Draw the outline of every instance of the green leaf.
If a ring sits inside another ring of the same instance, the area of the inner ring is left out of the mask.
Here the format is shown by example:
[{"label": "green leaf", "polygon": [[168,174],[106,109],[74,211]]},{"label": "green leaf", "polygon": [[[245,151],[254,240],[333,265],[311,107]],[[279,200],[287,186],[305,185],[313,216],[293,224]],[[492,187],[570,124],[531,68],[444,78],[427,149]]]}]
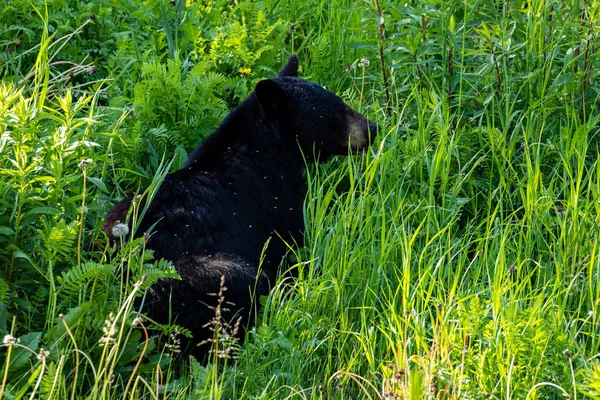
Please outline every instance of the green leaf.
[{"label": "green leaf", "polygon": [[160,3],[161,13],[162,18],[161,20],[163,27],[168,44],[171,57],[172,58],[174,58],[175,50],[175,44],[172,37],[170,26],[169,19],[167,15],[162,2]]},{"label": "green leaf", "polygon": [[[0,278],[0,302],[2,302],[7,298],[10,291],[10,289],[8,283],[2,278]],[[3,317],[1,315],[2,313],[0,309],[0,331],[2,327],[2,322],[1,318]]]},{"label": "green leaf", "polygon": [[2,302],[0,302],[0,335],[4,336],[4,335],[8,333],[7,324],[7,323],[9,316],[8,311],[5,304]]},{"label": "green leaf", "polygon": [[[26,383],[14,397],[14,400],[18,400],[24,397],[28,389],[33,385],[44,366],[40,363],[38,366],[28,378]],[[8,397],[6,398],[10,398],[12,397]]]},{"label": "green leaf", "polygon": [[[92,306],[93,302],[87,302],[77,307],[71,308],[65,316],[64,314],[64,319],[68,327],[72,330],[75,325],[86,315]],[[47,342],[49,343],[49,347],[53,347],[57,341],[61,340],[66,333],[65,327],[62,321],[59,319],[54,327],[50,329],[47,335]]]},{"label": "green leaf", "polygon": [[4,226],[0,226],[0,235],[2,235],[9,236],[14,234],[15,233],[14,230],[8,227]]},{"label": "green leaf", "polygon": [[[10,366],[11,372],[15,373],[14,372],[19,370],[26,365],[29,359],[33,356],[32,352],[20,347],[15,347],[13,350],[13,356],[11,357]],[[41,337],[41,332],[32,332],[34,333],[29,333],[19,338],[20,345],[24,346],[36,352],[38,348]]]},{"label": "green leaf", "polygon": [[31,265],[35,266],[35,265],[28,255],[22,251],[21,250],[17,250],[13,251],[14,258],[22,259],[28,261]]},{"label": "green leaf", "polygon": [[63,272],[61,276],[57,277],[57,281],[62,285],[58,288],[60,292],[67,291],[74,291],[94,278],[103,278],[114,270],[112,264],[101,264],[92,262],[88,262],[80,265],[76,265],[68,270]]},{"label": "green leaf", "polygon": [[30,180],[30,184],[38,182],[52,182],[52,183],[56,182],[56,179],[54,177],[48,176],[41,176]]},{"label": "green leaf", "polygon": [[28,211],[24,214],[23,219],[36,214],[51,215],[60,215],[60,211],[58,209],[51,207],[37,207]]},{"label": "green leaf", "polygon": [[357,49],[372,49],[376,48],[376,45],[374,43],[358,42],[348,42],[347,45],[348,48]]},{"label": "green leaf", "polygon": [[94,177],[87,177],[88,181],[95,185],[97,187],[102,191],[105,193],[109,193],[109,192],[106,186],[102,180],[98,178]]}]

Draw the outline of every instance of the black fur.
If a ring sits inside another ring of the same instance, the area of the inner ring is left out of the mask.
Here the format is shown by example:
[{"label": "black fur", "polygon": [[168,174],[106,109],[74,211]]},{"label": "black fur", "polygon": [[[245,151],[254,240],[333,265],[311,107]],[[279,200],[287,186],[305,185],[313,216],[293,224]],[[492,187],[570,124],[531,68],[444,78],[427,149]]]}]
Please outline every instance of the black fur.
[{"label": "black fur", "polygon": [[[170,306],[176,323],[191,329],[196,341],[206,339],[208,330],[203,327],[212,315],[206,304],[217,299],[206,294],[219,292],[220,276],[224,274],[227,300],[236,304],[229,316],[239,312],[245,324],[250,321],[251,298],[265,294],[275,281],[279,266],[287,253],[287,245],[303,246],[303,202],[306,195],[306,184],[303,177],[305,161],[324,161],[337,154],[347,156],[350,126],[364,137],[365,141],[350,147],[356,152],[364,150],[376,133],[376,125],[343,103],[341,99],[320,86],[297,77],[298,59],[293,55],[276,78],[259,82],[254,92],[230,113],[214,133],[205,139],[190,156],[183,169],[167,175],[137,230],[139,236],[155,224],[147,246],[155,250],[155,257],[174,261],[182,280],[164,280],[148,291],[151,318],[166,323]],[[132,198],[128,197],[107,214],[104,228],[110,237],[113,225],[124,220]],[[259,259],[268,240],[261,274],[257,275]],[[195,354],[203,358],[205,350],[199,351]]]}]

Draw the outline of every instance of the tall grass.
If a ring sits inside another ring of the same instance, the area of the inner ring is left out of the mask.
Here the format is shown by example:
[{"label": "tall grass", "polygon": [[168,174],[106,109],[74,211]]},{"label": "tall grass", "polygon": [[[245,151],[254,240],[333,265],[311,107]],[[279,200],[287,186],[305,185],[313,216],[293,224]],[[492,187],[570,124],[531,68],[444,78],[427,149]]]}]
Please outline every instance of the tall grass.
[{"label": "tall grass", "polygon": [[[600,398],[599,257],[600,167],[598,160],[598,5],[594,2],[523,1],[437,2],[325,1],[227,3],[168,4],[157,1],[122,6],[135,17],[118,22],[103,2],[93,11],[83,4],[70,32],[54,25],[59,3],[36,7],[44,23],[35,50],[19,49],[5,36],[0,89],[0,260],[7,272],[0,277],[0,333],[4,336],[0,398],[373,398]],[[235,360],[218,359],[207,366],[171,354],[181,328],[157,325],[136,313],[132,300],[157,279],[175,274],[168,262],[152,260],[142,237],[116,250],[106,245],[99,229],[104,214],[125,190],[149,185],[150,197],[168,170],[179,167],[200,135],[210,132],[229,107],[247,94],[259,78],[274,75],[279,57],[298,52],[304,75],[323,84],[381,125],[381,133],[368,153],[307,168],[309,191],[305,205],[306,245],[289,256],[298,271],[299,279],[283,281],[262,302],[262,309]],[[95,44],[105,39],[105,63],[85,82],[71,82],[91,67],[79,62],[73,76],[60,69],[60,58],[79,60],[73,49],[91,39]],[[135,40],[129,45],[117,37],[125,32]],[[133,28],[148,25],[150,34]]]}]

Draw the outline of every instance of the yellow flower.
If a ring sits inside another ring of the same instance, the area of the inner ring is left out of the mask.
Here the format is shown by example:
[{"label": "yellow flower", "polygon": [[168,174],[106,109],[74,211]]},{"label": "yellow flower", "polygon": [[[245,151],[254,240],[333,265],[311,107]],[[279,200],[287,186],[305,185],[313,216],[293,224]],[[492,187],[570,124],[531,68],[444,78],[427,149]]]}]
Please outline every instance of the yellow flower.
[{"label": "yellow flower", "polygon": [[241,74],[248,75],[252,72],[251,68],[243,67],[239,69],[239,71]]}]

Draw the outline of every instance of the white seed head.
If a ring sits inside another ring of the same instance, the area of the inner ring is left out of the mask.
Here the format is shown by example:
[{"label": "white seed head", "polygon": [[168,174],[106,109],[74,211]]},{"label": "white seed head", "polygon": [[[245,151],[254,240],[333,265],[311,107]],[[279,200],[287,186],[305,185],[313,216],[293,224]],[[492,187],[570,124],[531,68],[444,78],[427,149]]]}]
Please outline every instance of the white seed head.
[{"label": "white seed head", "polygon": [[93,163],[93,160],[89,158],[85,158],[81,160],[79,164],[78,163],[79,168],[84,168]]},{"label": "white seed head", "polygon": [[3,344],[6,345],[10,346],[15,344],[19,341],[15,337],[9,334],[8,334],[4,336],[3,340]]},{"label": "white seed head", "polygon": [[118,331],[114,322],[114,316],[111,312],[108,319],[104,321],[103,333],[103,337],[99,341],[99,345],[102,346],[115,342],[114,338]]},{"label": "white seed head", "polygon": [[120,223],[115,225],[112,229],[112,235],[115,237],[121,237],[125,236],[129,233],[129,229],[127,225],[122,223]]},{"label": "white seed head", "polygon": [[41,348],[40,349],[40,350],[37,356],[36,356],[38,360],[42,361],[47,358],[50,354],[50,352]]}]

